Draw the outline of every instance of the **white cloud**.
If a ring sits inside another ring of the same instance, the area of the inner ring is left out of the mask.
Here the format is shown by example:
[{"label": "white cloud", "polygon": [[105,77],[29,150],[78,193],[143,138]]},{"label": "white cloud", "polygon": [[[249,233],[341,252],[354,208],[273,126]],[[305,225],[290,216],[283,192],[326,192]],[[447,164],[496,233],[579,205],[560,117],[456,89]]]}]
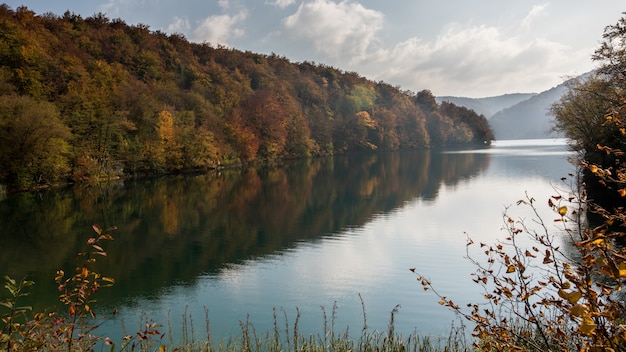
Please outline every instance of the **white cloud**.
[{"label": "white cloud", "polygon": [[181,18],[177,16],[175,16],[172,23],[168,25],[167,30],[171,33],[182,33],[187,31],[191,29],[189,22],[186,18]]},{"label": "white cloud", "polygon": [[376,34],[383,26],[383,14],[373,10],[365,8],[361,4],[345,0],[338,3],[327,0],[313,0],[301,4],[296,13],[284,19],[283,24],[288,31],[297,37],[312,41],[317,50],[334,58],[360,56],[376,41]]},{"label": "white cloud", "polygon": [[372,53],[358,62],[359,71],[373,79],[381,79],[413,90],[430,89],[435,94],[444,91],[451,95],[455,91],[466,96],[485,96],[498,94],[503,91],[510,92],[521,91],[528,92],[529,87],[534,87],[538,91],[542,91],[557,79],[564,70],[574,70],[576,66],[587,53],[578,53],[573,55],[571,48],[548,40],[535,38],[527,40],[519,36],[504,36],[499,28],[487,26],[476,26],[464,27],[453,25],[444,30],[435,40],[425,41],[415,37],[399,43],[388,49],[382,49]]},{"label": "white cloud", "polygon": [[193,32],[193,40],[197,42],[208,42],[212,44],[217,44],[228,45],[230,40],[241,36],[244,34],[244,30],[236,26],[247,18],[247,12],[243,10],[234,15],[216,15],[210,16],[203,20],[197,28]]},{"label": "white cloud", "polygon": [[118,5],[117,1],[113,0],[111,0],[99,6],[101,12],[106,13],[108,17],[109,16],[115,17],[119,17],[120,11],[119,5]]},{"label": "white cloud", "polygon": [[534,20],[543,14],[545,14],[545,10],[548,5],[547,3],[543,3],[545,4],[538,5],[534,5],[526,17],[522,20],[521,25],[524,27],[530,27]]},{"label": "white cloud", "polygon": [[230,0],[218,0],[218,3],[219,7],[225,10],[229,9],[230,7]]},{"label": "white cloud", "polygon": [[293,4],[295,4],[295,0],[276,0],[272,1],[267,1],[266,4],[269,4],[283,9]]}]

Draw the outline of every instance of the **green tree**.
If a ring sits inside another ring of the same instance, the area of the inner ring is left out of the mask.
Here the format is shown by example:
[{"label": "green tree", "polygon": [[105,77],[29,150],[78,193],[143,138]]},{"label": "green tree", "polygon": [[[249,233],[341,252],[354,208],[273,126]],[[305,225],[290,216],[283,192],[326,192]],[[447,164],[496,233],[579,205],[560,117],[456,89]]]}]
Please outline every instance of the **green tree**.
[{"label": "green tree", "polygon": [[70,135],[68,128],[60,121],[58,112],[54,105],[36,100],[27,96],[8,95],[0,97],[0,166],[0,181],[14,187],[23,187],[56,182],[64,179],[69,174],[69,146],[67,142]]}]

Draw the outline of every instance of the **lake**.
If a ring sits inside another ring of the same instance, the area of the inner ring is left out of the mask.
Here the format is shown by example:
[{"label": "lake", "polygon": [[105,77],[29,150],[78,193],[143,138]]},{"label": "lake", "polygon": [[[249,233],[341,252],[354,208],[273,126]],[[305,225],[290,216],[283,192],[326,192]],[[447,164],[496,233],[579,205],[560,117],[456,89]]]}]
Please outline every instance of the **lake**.
[{"label": "lake", "polygon": [[274,167],[222,170],[214,172],[115,182],[102,185],[6,195],[0,202],[0,273],[20,278],[26,275],[37,282],[31,300],[37,310],[58,305],[58,293],[52,278],[59,267],[71,272],[75,254],[85,248],[84,243],[93,233],[90,225],[117,226],[113,241],[103,244],[109,255],[98,260],[98,271],[116,279],[115,286],[98,291],[96,309],[102,317],[117,309],[119,313],[108,320],[100,332],[118,341],[124,332],[137,332],[143,318],[166,325],[171,320],[175,336],[179,336],[184,313],[193,320],[197,338],[203,338],[206,308],[213,338],[240,334],[240,322],[249,319],[258,333],[272,331],[275,311],[281,326],[294,323],[299,313],[298,330],[306,334],[323,332],[324,311],[328,319],[336,306],[335,330],[359,337],[365,321],[369,330],[386,331],[393,308],[400,305],[394,324],[397,332],[447,336],[455,316],[437,303],[438,299],[431,292],[424,292],[410,268],[431,279],[440,292],[460,303],[478,302],[483,295],[470,278],[473,268],[465,256],[467,237],[487,244],[504,237],[502,215],[506,206],[511,216],[526,216],[528,212],[514,205],[527,194],[537,199],[540,213],[550,220],[555,217],[547,205],[547,198],[566,186],[559,180],[574,171],[564,140],[496,141],[491,147],[473,150],[400,152],[371,154],[354,154],[307,160],[288,161]]}]

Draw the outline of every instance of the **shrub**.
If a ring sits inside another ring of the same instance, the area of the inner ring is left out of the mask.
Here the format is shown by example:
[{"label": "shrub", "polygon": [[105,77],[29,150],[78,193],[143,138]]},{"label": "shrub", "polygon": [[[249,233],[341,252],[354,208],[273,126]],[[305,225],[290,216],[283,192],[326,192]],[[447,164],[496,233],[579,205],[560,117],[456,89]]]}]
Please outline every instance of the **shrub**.
[{"label": "shrub", "polygon": [[[473,281],[483,288],[485,301],[460,306],[451,299],[438,293],[431,281],[418,274],[418,279],[426,290],[433,290],[440,299],[440,303],[474,324],[473,336],[477,338],[475,345],[482,350],[507,351],[533,350],[538,351],[617,351],[626,349],[626,303],[622,288],[626,282],[626,253],[624,229],[626,222],[626,212],[622,206],[607,208],[587,196],[584,183],[577,179],[572,183],[566,178],[562,178],[569,183],[569,194],[559,191],[547,200],[547,205],[554,210],[554,221],[559,229],[555,231],[540,217],[536,200],[528,195],[516,205],[529,207],[534,215],[532,219],[513,219],[508,208],[503,212],[505,239],[492,245],[482,243],[476,244],[469,238],[467,256],[474,266]],[[598,144],[597,149],[604,152],[611,163],[606,167],[580,160],[580,170],[595,175],[602,186],[619,197],[626,197],[626,164],[623,151]],[[605,127],[620,130],[621,138],[626,139],[626,127],[620,118],[624,105],[609,111],[605,117]],[[479,246],[484,260],[473,259],[469,248]],[[521,245],[523,237],[530,238],[532,245],[528,249]]]}]

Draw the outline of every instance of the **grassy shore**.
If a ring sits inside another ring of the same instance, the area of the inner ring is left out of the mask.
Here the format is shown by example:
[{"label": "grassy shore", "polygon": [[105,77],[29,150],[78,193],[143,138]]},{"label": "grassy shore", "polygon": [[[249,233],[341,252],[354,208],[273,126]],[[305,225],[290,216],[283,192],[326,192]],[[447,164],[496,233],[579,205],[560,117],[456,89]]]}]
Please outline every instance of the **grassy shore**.
[{"label": "grassy shore", "polygon": [[[463,326],[459,327],[451,326],[449,336],[425,336],[417,332],[404,336],[395,332],[394,326],[395,308],[391,313],[391,318],[386,331],[373,331],[368,329],[365,318],[359,336],[350,335],[347,328],[343,333],[335,331],[336,306],[328,317],[323,309],[324,321],[319,333],[307,335],[301,333],[298,328],[299,314],[292,325],[280,322],[279,311],[275,310],[274,317],[274,326],[272,331],[258,332],[250,320],[240,322],[240,335],[224,337],[217,340],[211,335],[208,313],[202,331],[197,331],[191,319],[185,318],[181,326],[182,336],[180,341],[172,341],[172,330],[176,328],[169,321],[166,327],[146,322],[144,330],[133,336],[128,336],[126,341],[118,343],[108,340],[101,340],[106,345],[99,347],[103,350],[118,351],[190,351],[233,352],[237,351],[258,352],[299,351],[381,351],[426,352],[447,352],[474,351]],[[168,330],[165,334],[161,329]]]}]

